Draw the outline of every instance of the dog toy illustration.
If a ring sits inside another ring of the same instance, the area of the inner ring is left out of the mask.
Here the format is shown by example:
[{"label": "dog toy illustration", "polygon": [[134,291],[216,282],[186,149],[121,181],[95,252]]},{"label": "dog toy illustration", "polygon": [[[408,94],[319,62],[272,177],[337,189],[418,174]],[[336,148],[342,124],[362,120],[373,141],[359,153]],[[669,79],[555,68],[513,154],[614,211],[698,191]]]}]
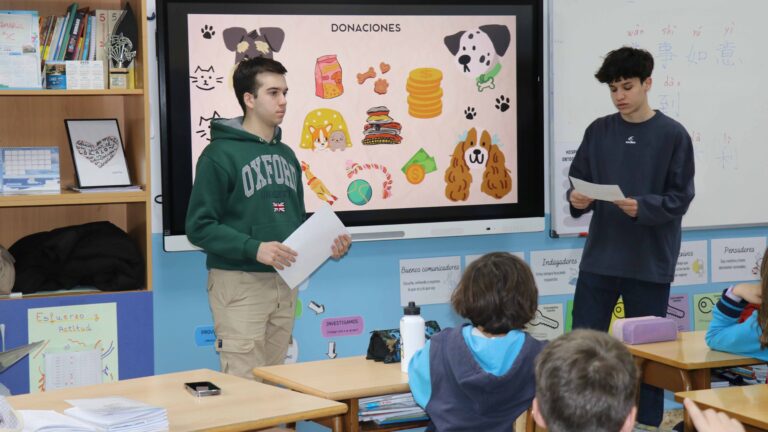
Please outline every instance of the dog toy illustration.
[{"label": "dog toy illustration", "polygon": [[346,160],[346,169],[347,177],[351,179],[360,172],[364,170],[376,170],[380,171],[385,175],[385,179],[382,185],[382,198],[386,199],[392,196],[392,177],[386,166],[376,163],[367,163],[359,164],[350,160]]},{"label": "dog toy illustration", "polygon": [[281,28],[271,27],[265,27],[249,32],[240,27],[232,27],[224,30],[222,34],[226,48],[230,51],[235,52],[235,64],[239,64],[242,60],[259,57],[263,57],[273,59],[273,52],[279,52],[285,39],[285,33]]},{"label": "dog toy illustration", "polygon": [[301,168],[306,178],[307,184],[317,197],[331,205],[333,205],[338,198],[330,192],[323,182],[310,171],[310,165],[301,160]]},{"label": "dog toy illustration", "polygon": [[495,89],[494,78],[499,75],[501,68],[500,58],[506,53],[511,41],[511,35],[507,25],[489,24],[470,30],[457,32],[444,38],[444,44],[455,58],[457,65],[463,74],[475,79],[478,91],[482,92],[486,88]]},{"label": "dog toy illustration", "polygon": [[512,180],[508,169],[505,165],[505,157],[497,145],[492,143],[491,136],[484,129],[478,142],[476,129],[472,128],[468,131],[465,139],[457,144],[454,150],[449,166],[445,172],[446,187],[445,192],[447,198],[452,201],[465,201],[469,197],[471,184],[474,179],[470,171],[483,169],[481,192],[498,199],[502,198],[510,192],[512,187]]}]

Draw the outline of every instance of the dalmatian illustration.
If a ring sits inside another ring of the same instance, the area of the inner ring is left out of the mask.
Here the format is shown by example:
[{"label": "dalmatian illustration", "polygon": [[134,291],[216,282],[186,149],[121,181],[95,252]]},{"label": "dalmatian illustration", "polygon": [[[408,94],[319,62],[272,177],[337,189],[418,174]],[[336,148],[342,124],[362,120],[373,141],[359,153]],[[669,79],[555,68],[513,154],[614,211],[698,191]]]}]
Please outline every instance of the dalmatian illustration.
[{"label": "dalmatian illustration", "polygon": [[468,77],[475,79],[478,91],[482,92],[485,88],[495,89],[494,79],[499,73],[501,69],[500,57],[504,55],[509,47],[511,39],[510,31],[506,25],[488,24],[477,28],[459,32],[445,37],[444,42],[450,53],[455,57],[456,63],[462,73]]}]

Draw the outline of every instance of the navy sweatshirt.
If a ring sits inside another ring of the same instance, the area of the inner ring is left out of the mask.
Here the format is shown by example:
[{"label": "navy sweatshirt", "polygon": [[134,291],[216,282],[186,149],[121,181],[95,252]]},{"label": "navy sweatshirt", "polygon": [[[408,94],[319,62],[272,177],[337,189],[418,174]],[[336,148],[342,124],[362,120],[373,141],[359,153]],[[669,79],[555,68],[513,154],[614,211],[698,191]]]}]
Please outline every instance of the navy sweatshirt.
[{"label": "navy sweatshirt", "polygon": [[633,219],[611,202],[595,201],[583,211],[570,206],[571,215],[576,218],[589,211],[594,211],[580,266],[580,270],[602,275],[623,277],[659,283],[670,283],[673,279],[681,242],[681,221],[694,197],[694,160],[692,143],[689,135],[681,124],[658,111],[646,122],[631,123],[624,120],[618,113],[597,119],[588,127],[570,168],[569,175],[590,182],[601,184],[618,184],[626,197],[637,199],[639,212]]}]

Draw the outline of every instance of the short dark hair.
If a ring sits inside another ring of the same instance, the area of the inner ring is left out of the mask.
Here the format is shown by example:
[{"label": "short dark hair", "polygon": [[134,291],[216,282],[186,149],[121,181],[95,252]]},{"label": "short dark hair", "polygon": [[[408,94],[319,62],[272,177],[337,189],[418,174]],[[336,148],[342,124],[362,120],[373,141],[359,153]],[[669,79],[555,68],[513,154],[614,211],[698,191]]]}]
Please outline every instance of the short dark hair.
[{"label": "short dark hair", "polygon": [[494,252],[485,255],[471,263],[465,270],[458,285],[452,294],[451,299],[452,306],[457,313],[470,321],[475,326],[481,327],[483,331],[493,334],[505,334],[514,329],[521,329],[534,318],[537,308],[538,292],[532,272],[526,263],[518,257],[505,252]]},{"label": "short dark hair", "polygon": [[630,353],[622,343],[606,333],[593,330],[579,329],[559,337],[547,345],[537,357],[535,370],[536,382],[536,397],[541,414],[550,432],[582,431],[615,432],[621,429],[635,403],[638,373],[636,365]]},{"label": "short dark hair", "polygon": [[233,74],[233,85],[238,102],[245,113],[246,107],[243,97],[245,93],[252,93],[255,97],[261,84],[258,80],[258,74],[265,73],[275,73],[281,75],[287,74],[286,68],[279,62],[275,60],[263,57],[257,57],[250,59],[245,59],[238,64]]},{"label": "short dark hair", "polygon": [[641,83],[651,76],[654,65],[654,60],[652,55],[647,51],[643,49],[627,47],[624,47],[611,51],[606,56],[602,65],[595,75],[595,78],[601,83],[611,83],[623,79],[639,78]]}]

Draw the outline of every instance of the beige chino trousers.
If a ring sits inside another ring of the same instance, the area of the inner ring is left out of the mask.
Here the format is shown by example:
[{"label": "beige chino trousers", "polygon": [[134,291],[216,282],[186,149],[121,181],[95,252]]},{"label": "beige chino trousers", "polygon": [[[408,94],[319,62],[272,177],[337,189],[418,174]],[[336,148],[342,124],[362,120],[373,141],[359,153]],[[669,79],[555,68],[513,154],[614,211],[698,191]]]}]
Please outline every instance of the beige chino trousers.
[{"label": "beige chino trousers", "polygon": [[252,373],[254,367],[283,364],[290,343],[294,322],[296,299],[298,289],[291,290],[277,273],[263,273],[210,269],[208,280],[208,297],[213,317],[216,336],[215,349],[220,353],[221,372],[251,379],[255,379]]}]

